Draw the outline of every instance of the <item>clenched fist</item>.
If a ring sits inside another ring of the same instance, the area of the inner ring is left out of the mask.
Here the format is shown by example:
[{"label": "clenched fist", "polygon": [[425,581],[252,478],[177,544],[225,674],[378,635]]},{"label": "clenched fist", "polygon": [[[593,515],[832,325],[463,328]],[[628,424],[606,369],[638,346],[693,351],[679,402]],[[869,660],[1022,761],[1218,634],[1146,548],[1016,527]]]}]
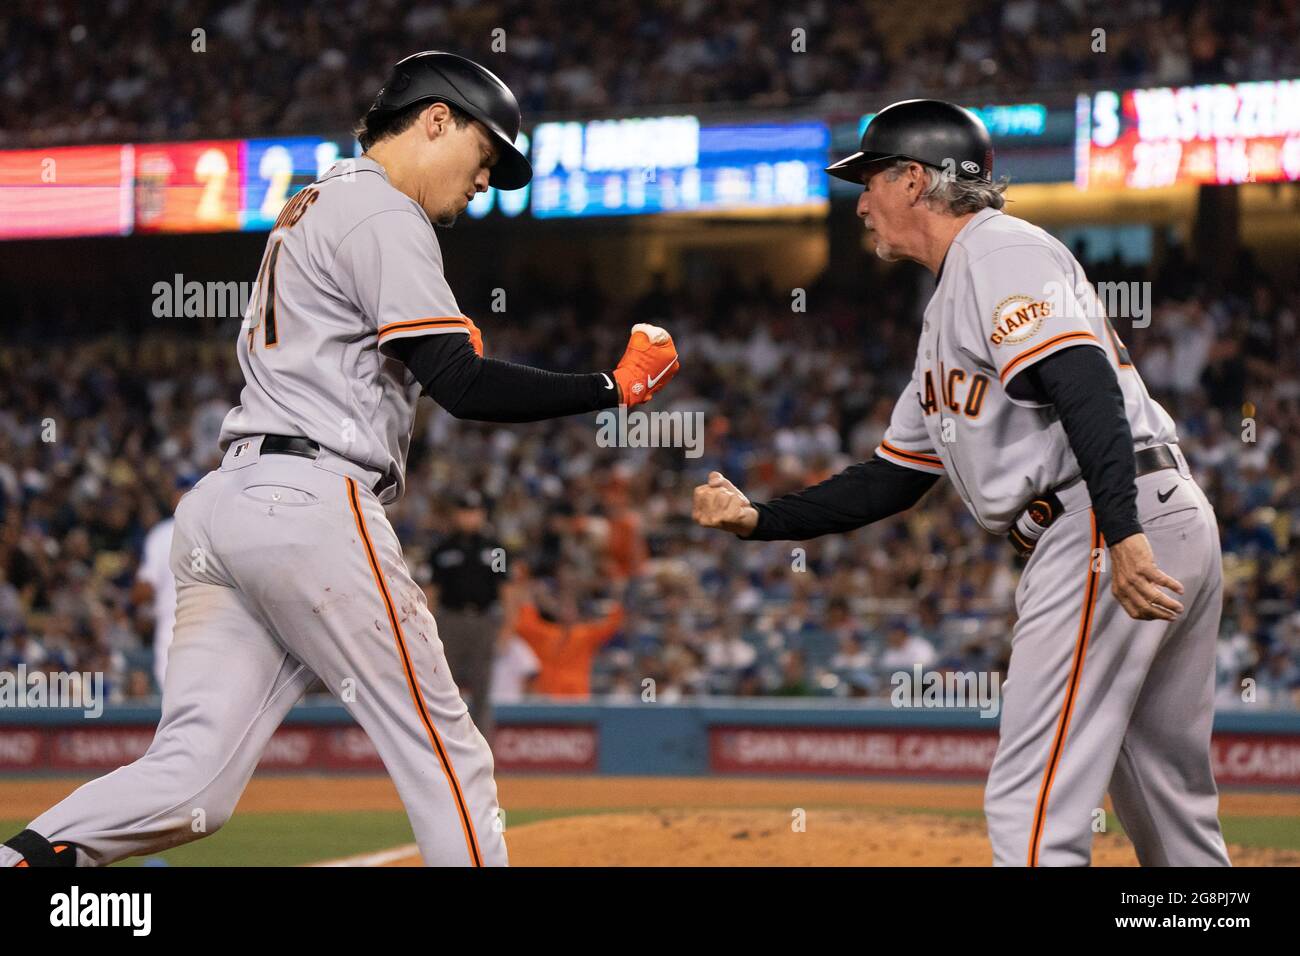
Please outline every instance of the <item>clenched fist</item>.
[{"label": "clenched fist", "polygon": [[667,331],[659,327],[643,323],[634,324],[625,354],[613,374],[619,388],[622,404],[633,406],[647,401],[676,375],[680,368],[680,362],[672,339]]},{"label": "clenched fist", "polygon": [[709,474],[707,484],[698,485],[694,490],[693,509],[693,520],[703,527],[716,528],[746,537],[753,532],[758,522],[758,512],[750,503],[747,497],[720,473],[715,471]]}]

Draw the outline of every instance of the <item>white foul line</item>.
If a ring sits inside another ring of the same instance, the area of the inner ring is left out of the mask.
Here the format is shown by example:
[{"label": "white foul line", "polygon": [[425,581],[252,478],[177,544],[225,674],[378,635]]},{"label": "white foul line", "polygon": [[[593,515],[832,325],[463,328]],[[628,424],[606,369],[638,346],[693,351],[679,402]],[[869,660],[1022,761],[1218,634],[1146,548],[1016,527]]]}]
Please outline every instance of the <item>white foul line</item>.
[{"label": "white foul line", "polygon": [[376,867],[383,866],[407,857],[419,855],[418,845],[410,844],[391,849],[332,860],[309,864],[313,867]]}]

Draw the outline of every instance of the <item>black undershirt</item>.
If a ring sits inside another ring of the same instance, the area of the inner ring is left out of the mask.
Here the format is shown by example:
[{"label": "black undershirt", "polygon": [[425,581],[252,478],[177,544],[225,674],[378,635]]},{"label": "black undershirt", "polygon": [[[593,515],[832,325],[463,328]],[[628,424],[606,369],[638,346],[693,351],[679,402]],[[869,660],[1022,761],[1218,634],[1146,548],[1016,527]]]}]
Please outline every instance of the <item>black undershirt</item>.
[{"label": "black undershirt", "polygon": [[1055,408],[1081,470],[1101,532],[1108,546],[1142,531],[1136,508],[1136,467],[1133,438],[1116,372],[1103,351],[1093,346],[1080,345],[1061,350],[1025,369],[1008,383],[1007,392],[1014,398],[1051,404]]},{"label": "black undershirt", "polygon": [[[1080,345],[1057,352],[1022,371],[1011,380],[1007,390],[1014,398],[1054,405],[1078,462],[1108,546],[1142,531],[1136,513],[1136,471],[1133,440],[1116,374],[1101,349]],[[759,520],[750,540],[804,540],[830,533],[850,531],[910,508],[935,484],[939,476],[898,465],[875,456],[807,489],[755,506]]]},{"label": "black undershirt", "polygon": [[758,524],[748,538],[752,540],[805,540],[830,533],[851,531],[910,508],[938,481],[939,476],[904,467],[875,456],[869,460],[855,464],[819,484],[765,503],[754,503],[758,516]]},{"label": "black undershirt", "polygon": [[492,422],[531,422],[594,411],[619,405],[620,393],[611,373],[568,374],[554,372],[478,356],[465,334],[449,333],[394,340],[384,344],[384,350],[403,362],[421,384],[423,392],[458,419]]}]

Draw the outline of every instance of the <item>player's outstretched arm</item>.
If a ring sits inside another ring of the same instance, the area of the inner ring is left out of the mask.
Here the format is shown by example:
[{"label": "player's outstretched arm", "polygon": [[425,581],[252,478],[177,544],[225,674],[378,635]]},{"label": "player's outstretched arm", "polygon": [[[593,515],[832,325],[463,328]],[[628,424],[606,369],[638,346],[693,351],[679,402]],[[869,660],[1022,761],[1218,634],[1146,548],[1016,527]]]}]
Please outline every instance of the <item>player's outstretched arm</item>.
[{"label": "player's outstretched arm", "polygon": [[494,422],[530,422],[594,411],[622,404],[635,405],[648,401],[678,373],[681,364],[672,338],[665,329],[640,323],[633,327],[627,348],[618,366],[609,372],[581,374],[560,373],[483,357],[481,337],[458,334],[438,334],[386,342],[385,350],[403,362],[422,385],[423,391],[458,419]]},{"label": "player's outstretched arm", "polygon": [[900,466],[874,456],[871,460],[855,464],[819,484],[765,503],[754,504],[718,471],[710,473],[708,483],[695,487],[692,518],[701,526],[728,531],[750,540],[805,540],[827,534],[851,531],[910,508],[935,484],[939,476]]}]

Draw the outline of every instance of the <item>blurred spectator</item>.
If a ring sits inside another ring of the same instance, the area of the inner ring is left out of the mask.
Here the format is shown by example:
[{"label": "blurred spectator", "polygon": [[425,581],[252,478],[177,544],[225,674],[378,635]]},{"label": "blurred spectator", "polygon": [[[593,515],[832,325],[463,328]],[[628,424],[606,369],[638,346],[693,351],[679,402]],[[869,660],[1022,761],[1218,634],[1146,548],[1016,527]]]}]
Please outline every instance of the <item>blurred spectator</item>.
[{"label": "blurred spectator", "polygon": [[923,637],[910,632],[906,621],[899,619],[891,622],[886,631],[885,647],[880,655],[879,670],[886,675],[902,671],[910,671],[915,666],[927,667],[935,661],[936,654],[934,646]]},{"label": "blurred spectator", "polygon": [[173,515],[182,495],[195,483],[186,476],[178,476],[171,502],[171,514],[161,520],[150,529],[144,539],[141,562],[136,577],[136,587],[131,597],[137,605],[148,606],[153,623],[153,675],[157,694],[161,694],[164,683],[168,651],[172,642],[177,601],[176,582],[170,566],[170,557],[174,527]]},{"label": "blurred spectator", "polygon": [[839,649],[830,662],[831,668],[837,671],[868,671],[872,669],[874,664],[874,657],[866,647],[864,639],[860,634],[852,632],[841,635]]},{"label": "blurred spectator", "polygon": [[773,696],[795,697],[810,696],[813,692],[813,688],[808,679],[806,663],[803,653],[797,650],[789,650],[784,653],[781,663],[781,680],[772,692]]},{"label": "blurred spectator", "polygon": [[[600,449],[589,416],[505,428],[457,420],[424,402],[413,437],[407,493],[388,513],[419,562],[419,546],[447,530],[435,504],[474,489],[493,499],[492,531],[510,556],[510,571],[537,591],[531,614],[542,671],[533,687],[637,701],[650,678],[659,701],[709,693],[751,697],[780,691],[868,695],[890,671],[922,666],[1005,672],[1018,561],[1001,539],[980,535],[948,482],[935,486],[925,507],[847,535],[805,542],[806,571],[793,570],[789,542],[746,542],[696,529],[689,520],[690,490],[714,463],[759,501],[805,485],[870,453],[915,356],[919,290],[914,271],[871,266],[840,291],[809,285],[810,321],[789,322],[789,300],[727,274],[672,287],[665,279],[643,306],[670,326],[689,361],[672,386],[689,407],[707,407],[707,460],[686,460],[679,449]],[[140,691],[134,671],[150,669],[153,620],[135,586],[146,536],[166,511],[178,475],[201,473],[215,449],[197,444],[202,407],[227,408],[237,400],[240,378],[232,341],[163,334],[80,336],[51,349],[48,326],[34,326],[31,336],[14,331],[0,352],[0,664],[78,668],[104,653],[124,655],[127,669],[117,681],[129,699]],[[1161,271],[1151,327],[1123,331],[1135,364],[1144,370],[1148,352],[1183,348],[1206,353],[1206,369],[1238,350],[1240,390],[1207,390],[1182,376],[1181,358],[1164,384],[1147,383],[1177,422],[1182,445],[1219,518],[1225,571],[1224,620],[1218,670],[1222,700],[1239,707],[1296,706],[1287,663],[1300,663],[1300,587],[1295,544],[1300,522],[1300,376],[1295,356],[1298,289],[1245,270],[1211,286],[1175,251]],[[576,334],[575,289],[540,280],[529,286],[534,301],[507,322],[483,323],[497,356],[559,368],[585,367],[589,356],[617,353],[630,303],[599,303]],[[605,617],[575,610],[596,584],[615,586],[624,618],[587,643],[574,637]],[[505,641],[495,669],[527,674],[519,645]],[[42,441],[39,427],[51,407],[61,410],[58,441]],[[561,624],[560,608],[541,613],[551,595],[569,594],[571,626]],[[1241,701],[1240,675],[1249,670],[1262,690],[1253,704]],[[506,696],[527,692],[526,678],[501,678]],[[884,642],[878,622],[906,622]],[[1213,334],[1208,349],[1182,340]]]},{"label": "blurred spectator", "polygon": [[540,661],[528,643],[508,629],[504,629],[497,641],[491,676],[491,699],[493,704],[512,704],[521,702],[525,697],[533,693],[536,681],[541,669]]},{"label": "blurred spectator", "polygon": [[541,668],[535,684],[538,693],[554,697],[585,699],[589,697],[592,663],[596,653],[622,626],[624,615],[622,606],[617,604],[602,618],[584,620],[580,617],[577,598],[572,589],[565,587],[556,596],[553,613],[543,613],[535,603],[525,603],[520,609],[514,625],[515,631],[530,645],[537,657]]},{"label": "blurred spectator", "polygon": [[726,673],[743,671],[752,665],[757,658],[757,652],[753,645],[745,641],[741,636],[737,625],[714,626],[706,633],[704,662],[715,671]]},{"label": "blurred spectator", "polygon": [[[578,10],[557,0],[497,0],[489,22],[505,27],[508,42],[502,45],[468,4],[436,5],[373,0],[360,18],[354,5],[313,1],[284,5],[218,0],[196,5],[162,0],[117,0],[91,5],[36,0],[12,8],[0,22],[4,96],[0,98],[0,145],[234,137],[256,131],[294,133],[344,129],[368,107],[390,65],[414,50],[439,47],[479,59],[516,90],[525,115],[690,104],[861,109],[863,90],[889,90],[1011,102],[1056,91],[1071,94],[1090,82],[1112,89],[1291,77],[1300,71],[1300,15],[1293,4],[1240,0],[1228,7],[1197,0],[1159,6],[1160,18],[1128,0],[975,0],[944,11],[946,42],[935,42],[935,18],[901,15],[894,5],[746,2],[715,8],[690,0],[666,0],[649,6],[602,0]],[[1086,32],[1104,23],[1113,53],[1097,57]],[[807,32],[802,49],[790,44],[792,23]],[[293,96],[267,96],[269,89],[292,89]]]}]

